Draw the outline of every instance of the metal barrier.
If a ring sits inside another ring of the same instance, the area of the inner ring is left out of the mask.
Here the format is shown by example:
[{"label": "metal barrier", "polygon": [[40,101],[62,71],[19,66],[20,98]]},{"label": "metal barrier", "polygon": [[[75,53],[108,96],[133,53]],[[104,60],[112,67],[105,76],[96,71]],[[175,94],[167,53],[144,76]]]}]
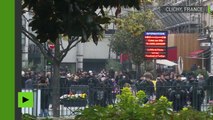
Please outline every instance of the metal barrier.
[{"label": "metal barrier", "polygon": [[[86,85],[74,85],[67,88],[61,88],[60,91],[61,100],[60,101],[60,116],[74,116],[78,114],[77,110],[85,109],[87,107],[93,106],[95,105],[106,106],[109,104],[115,104],[116,102],[116,95],[121,93],[120,92],[120,88],[118,87],[103,87],[99,86],[97,87],[93,87]],[[213,99],[212,100],[213,94],[213,86],[207,86],[206,89],[200,89],[199,87],[185,86],[180,86],[185,89],[180,89],[175,87],[167,86],[162,87],[158,87],[152,91],[154,93],[150,93],[150,87],[143,87],[141,88],[137,86],[132,86],[132,90],[134,94],[135,93],[139,90],[143,90],[148,94],[147,96],[147,100],[153,100],[158,99],[158,96],[166,96],[169,100],[173,102],[173,108],[176,112],[183,108],[181,107],[187,106],[191,106],[198,110],[202,111],[206,111],[210,105]],[[25,113],[33,115],[38,117],[42,116],[46,115],[41,115],[41,113],[45,113],[45,110],[42,111],[42,107],[44,110],[44,106],[47,106],[47,116],[51,116],[53,115],[52,104],[52,93],[51,89],[33,89],[31,90],[27,89],[23,89],[22,92],[33,92],[34,94],[34,107],[32,108],[22,108],[22,113],[24,114]],[[45,98],[45,91],[49,91],[48,97]],[[67,103],[66,99],[62,99],[67,97],[71,98],[68,101]],[[76,100],[75,97],[82,97],[82,99]]]}]

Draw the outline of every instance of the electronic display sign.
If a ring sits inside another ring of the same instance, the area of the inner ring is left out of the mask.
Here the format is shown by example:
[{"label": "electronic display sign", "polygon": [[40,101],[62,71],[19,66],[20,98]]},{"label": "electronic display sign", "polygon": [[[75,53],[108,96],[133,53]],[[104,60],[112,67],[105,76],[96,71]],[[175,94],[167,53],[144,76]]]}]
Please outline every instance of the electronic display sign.
[{"label": "electronic display sign", "polygon": [[145,51],[144,58],[147,59],[166,59],[167,57],[167,47],[168,33],[166,32],[161,31],[157,31],[151,32],[152,31],[148,31],[144,33],[144,43],[145,47],[144,45],[145,50],[143,51]]}]

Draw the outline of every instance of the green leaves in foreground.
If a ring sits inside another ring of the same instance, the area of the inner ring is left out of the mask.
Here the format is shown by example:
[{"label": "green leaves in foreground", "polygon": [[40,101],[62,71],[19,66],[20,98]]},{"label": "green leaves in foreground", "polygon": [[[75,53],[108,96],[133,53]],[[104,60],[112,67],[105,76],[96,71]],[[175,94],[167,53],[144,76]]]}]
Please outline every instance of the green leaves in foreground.
[{"label": "green leaves in foreground", "polygon": [[88,108],[82,111],[80,115],[76,116],[75,120],[212,120],[213,118],[212,114],[212,109],[210,109],[206,112],[201,112],[194,110],[190,108],[183,108],[183,110],[177,113],[172,110],[172,103],[168,101],[168,99],[167,98],[162,96],[160,99],[154,102],[148,103],[144,103],[143,101],[146,96],[144,92],[139,90],[136,94],[136,96],[132,93],[131,89],[126,87],[122,89],[122,94],[117,96],[118,101],[114,106],[112,105],[105,107],[96,106]]},{"label": "green leaves in foreground", "polygon": [[[78,36],[82,38],[82,42],[86,42],[90,36],[97,45],[99,36],[104,32],[102,25],[110,23],[110,18],[105,16],[104,9],[115,7],[113,8],[122,7],[133,7],[140,10],[140,4],[143,4],[138,0],[119,0],[121,1],[113,0],[22,0],[22,10],[23,14],[29,11],[33,18],[29,21],[29,25],[36,34],[37,39],[42,43],[48,40],[54,43],[61,34],[69,37],[70,38],[73,36]],[[97,12],[100,11],[100,15],[99,12]]]}]

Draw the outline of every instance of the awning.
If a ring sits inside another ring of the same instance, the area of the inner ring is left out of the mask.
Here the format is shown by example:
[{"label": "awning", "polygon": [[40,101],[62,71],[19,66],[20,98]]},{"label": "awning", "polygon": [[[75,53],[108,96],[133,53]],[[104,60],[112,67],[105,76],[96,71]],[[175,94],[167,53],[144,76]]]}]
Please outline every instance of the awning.
[{"label": "awning", "polygon": [[189,56],[190,55],[191,56],[196,56],[204,52],[204,50],[200,49],[202,50],[198,50],[190,52]]},{"label": "awning", "polygon": [[210,49],[205,49],[207,50],[201,49],[199,50],[197,50],[190,52],[188,57],[186,58],[200,59],[207,59],[210,54]]},{"label": "awning", "polygon": [[163,60],[156,60],[156,63],[159,64],[169,66],[173,66],[178,65],[176,63],[165,59],[161,59]]}]

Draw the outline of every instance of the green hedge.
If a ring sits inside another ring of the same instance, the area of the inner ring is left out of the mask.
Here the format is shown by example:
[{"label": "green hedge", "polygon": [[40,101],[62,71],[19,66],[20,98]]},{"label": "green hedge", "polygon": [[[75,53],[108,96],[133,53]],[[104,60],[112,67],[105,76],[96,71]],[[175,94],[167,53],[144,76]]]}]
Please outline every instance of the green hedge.
[{"label": "green hedge", "polygon": [[211,108],[206,112],[201,112],[194,110],[190,108],[184,108],[179,112],[174,112],[172,108],[172,102],[168,101],[166,97],[161,97],[159,100],[151,102],[144,104],[145,93],[143,91],[139,91],[136,95],[136,96],[132,94],[130,88],[125,88],[122,90],[122,94],[117,96],[119,102],[114,105],[115,106],[109,105],[108,107],[104,107],[96,106],[87,108],[82,111],[81,110],[81,114],[75,117],[75,120],[213,120],[213,115],[212,117],[213,112]]}]

